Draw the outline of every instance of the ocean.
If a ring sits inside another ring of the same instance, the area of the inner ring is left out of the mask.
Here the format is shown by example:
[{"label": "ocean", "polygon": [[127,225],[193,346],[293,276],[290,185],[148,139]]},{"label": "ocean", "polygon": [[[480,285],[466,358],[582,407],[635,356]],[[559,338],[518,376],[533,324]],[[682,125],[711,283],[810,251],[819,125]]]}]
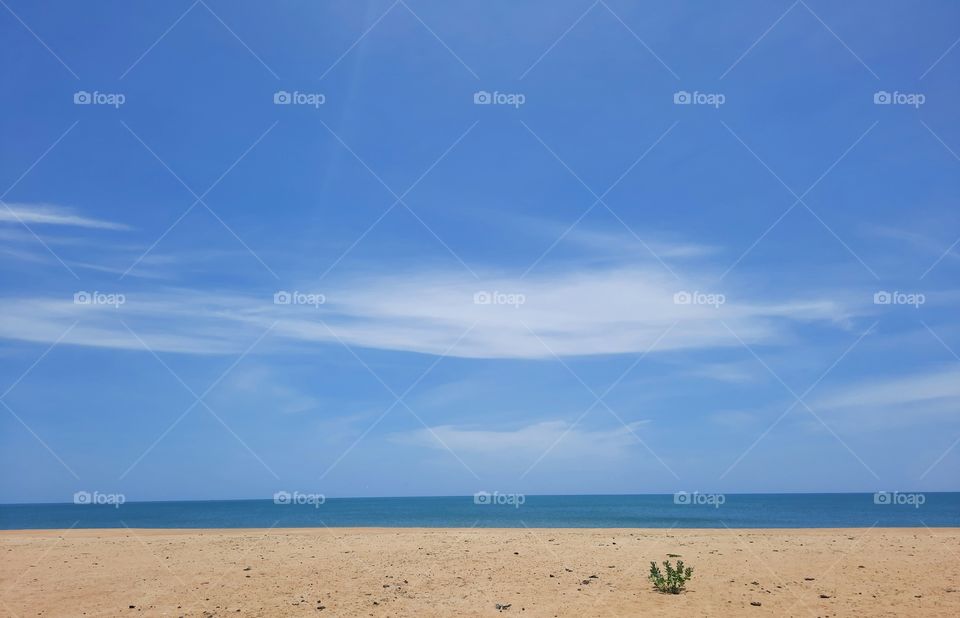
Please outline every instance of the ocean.
[{"label": "ocean", "polygon": [[960,492],[938,493],[759,494],[601,495],[556,496],[484,493],[461,497],[333,498],[293,494],[266,500],[129,502],[118,504],[96,504],[107,500],[93,495],[80,504],[0,504],[0,529],[123,528],[415,527],[698,528],[946,527],[960,527]]}]

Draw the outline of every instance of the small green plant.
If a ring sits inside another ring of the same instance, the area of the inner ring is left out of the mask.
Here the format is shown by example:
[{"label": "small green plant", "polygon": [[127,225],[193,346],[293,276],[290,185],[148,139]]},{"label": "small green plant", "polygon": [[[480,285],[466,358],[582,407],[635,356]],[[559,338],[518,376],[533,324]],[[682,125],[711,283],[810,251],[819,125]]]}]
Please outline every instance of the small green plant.
[{"label": "small green plant", "polygon": [[648,578],[657,590],[662,593],[678,594],[684,590],[687,581],[691,579],[693,572],[693,568],[684,566],[683,560],[678,560],[675,569],[668,560],[662,562],[666,574],[659,568],[655,562],[651,561],[650,566],[650,572]]}]

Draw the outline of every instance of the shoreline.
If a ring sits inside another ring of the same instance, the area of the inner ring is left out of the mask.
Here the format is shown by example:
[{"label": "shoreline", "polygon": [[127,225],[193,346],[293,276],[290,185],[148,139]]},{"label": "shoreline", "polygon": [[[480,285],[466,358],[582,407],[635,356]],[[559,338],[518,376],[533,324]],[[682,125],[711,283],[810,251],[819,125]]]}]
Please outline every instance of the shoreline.
[{"label": "shoreline", "polygon": [[511,527],[377,526],[308,526],[287,527],[266,527],[146,528],[133,527],[119,528],[94,528],[0,529],[0,536],[6,535],[10,536],[35,534],[42,535],[55,535],[83,533],[123,533],[162,534],[219,533],[314,533],[320,531],[355,532],[398,532],[402,531],[417,532],[514,532],[526,530],[537,531],[594,532],[663,534],[670,533],[714,533],[718,532],[783,533],[854,532],[858,531],[925,532],[949,531],[960,533],[960,526],[899,527],[895,526],[822,527],[746,528],[725,527],[675,528],[657,527],[616,528],[598,527],[541,527],[533,526]]},{"label": "shoreline", "polygon": [[[960,616],[960,528],[636,529],[555,528],[318,528],[98,529],[0,530],[0,590],[5,590],[0,612],[48,616],[121,615],[225,616],[350,615],[491,616],[512,611],[521,616],[666,615],[791,615]],[[686,593],[678,595],[657,594],[646,580],[650,561],[682,560],[695,571]],[[501,613],[496,604],[511,606]]]}]

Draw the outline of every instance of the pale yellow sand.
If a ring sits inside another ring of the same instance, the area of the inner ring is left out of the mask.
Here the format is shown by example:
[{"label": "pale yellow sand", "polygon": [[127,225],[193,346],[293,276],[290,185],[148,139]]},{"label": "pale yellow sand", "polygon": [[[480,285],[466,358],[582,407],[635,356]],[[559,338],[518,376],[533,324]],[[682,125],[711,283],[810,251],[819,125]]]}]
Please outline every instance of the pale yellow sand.
[{"label": "pale yellow sand", "polygon": [[[501,615],[526,616],[960,616],[960,529],[700,530],[438,529],[169,530],[93,530],[0,532],[0,614],[25,616],[182,616],[410,616],[499,615],[496,604],[511,604]],[[646,581],[649,560],[664,560],[669,552],[678,554],[696,570],[688,592],[678,596],[657,594]]]}]

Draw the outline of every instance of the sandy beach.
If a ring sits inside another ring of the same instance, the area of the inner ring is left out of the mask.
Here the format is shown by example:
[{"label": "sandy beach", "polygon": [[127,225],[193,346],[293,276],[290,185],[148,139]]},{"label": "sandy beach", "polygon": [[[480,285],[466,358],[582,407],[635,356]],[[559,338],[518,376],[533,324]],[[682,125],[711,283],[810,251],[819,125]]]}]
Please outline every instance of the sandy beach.
[{"label": "sandy beach", "polygon": [[[386,616],[518,615],[529,616],[745,615],[758,616],[960,616],[960,529],[681,530],[545,529],[322,529],[0,531],[2,614],[18,616],[235,616],[339,615]],[[664,560],[675,553],[696,571],[687,593],[666,596],[653,590],[646,579],[649,560]]]}]

